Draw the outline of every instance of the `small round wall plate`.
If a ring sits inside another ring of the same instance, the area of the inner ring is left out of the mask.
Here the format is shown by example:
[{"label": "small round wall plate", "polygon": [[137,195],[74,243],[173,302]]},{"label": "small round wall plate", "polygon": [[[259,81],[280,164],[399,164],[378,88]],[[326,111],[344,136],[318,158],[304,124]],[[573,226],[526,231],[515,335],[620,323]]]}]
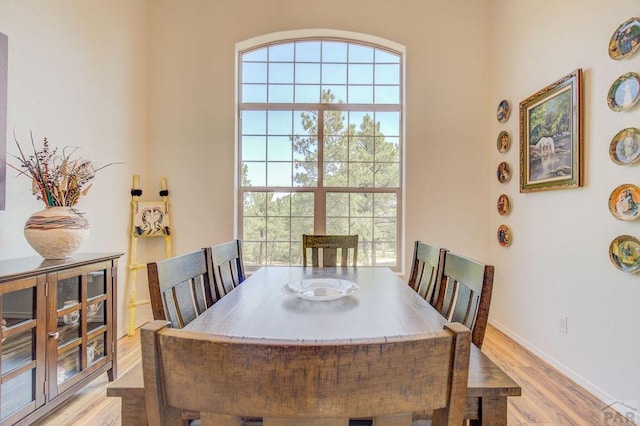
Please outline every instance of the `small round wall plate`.
[{"label": "small round wall plate", "polygon": [[610,40],[608,49],[610,57],[615,60],[621,60],[629,57],[634,54],[640,45],[640,18],[634,17],[621,24],[615,31]]},{"label": "small round wall plate", "polygon": [[506,162],[502,162],[498,165],[497,172],[497,178],[500,183],[506,183],[510,180],[511,176],[511,166]]},{"label": "small round wall plate", "polygon": [[505,100],[500,101],[497,108],[497,120],[501,123],[503,123],[507,121],[510,115],[511,109],[509,101],[505,99]]},{"label": "small round wall plate", "polygon": [[640,268],[640,241],[634,237],[629,235],[622,235],[615,238],[611,243],[609,249],[609,256],[611,261],[616,268],[624,272],[631,273],[636,273]]},{"label": "small round wall plate", "polygon": [[608,204],[610,212],[616,219],[624,221],[632,221],[638,218],[640,214],[640,188],[632,184],[623,184],[614,189],[610,195]]},{"label": "small round wall plate", "polygon": [[505,194],[501,194],[498,198],[497,205],[497,209],[498,213],[502,216],[504,216],[510,213],[511,207],[511,203],[509,197]]},{"label": "small round wall plate", "polygon": [[497,140],[497,148],[500,153],[504,153],[508,151],[510,147],[511,143],[511,138],[508,132],[503,130],[499,134]]},{"label": "small round wall plate", "polygon": [[640,75],[634,72],[628,72],[617,78],[612,84],[609,91],[607,99],[607,103],[610,109],[617,112],[629,110],[631,108],[637,103],[640,93]]},{"label": "small round wall plate", "polygon": [[613,162],[619,165],[628,165],[636,163],[640,158],[640,130],[632,127],[621,130],[613,137],[609,149],[609,153]]},{"label": "small round wall plate", "polygon": [[505,247],[510,245],[512,240],[512,237],[511,232],[508,226],[503,224],[498,227],[497,234],[497,239],[500,246]]}]

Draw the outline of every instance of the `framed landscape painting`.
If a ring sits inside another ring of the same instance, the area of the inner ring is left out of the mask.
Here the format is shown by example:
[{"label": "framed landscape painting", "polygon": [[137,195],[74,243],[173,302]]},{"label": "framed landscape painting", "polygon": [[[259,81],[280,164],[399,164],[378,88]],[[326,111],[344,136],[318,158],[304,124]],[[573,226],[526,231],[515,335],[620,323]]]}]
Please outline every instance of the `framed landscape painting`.
[{"label": "framed landscape painting", "polygon": [[520,192],[528,192],[579,187],[583,181],[582,158],[583,133],[582,128],[582,69],[578,69],[534,94],[520,103]]}]

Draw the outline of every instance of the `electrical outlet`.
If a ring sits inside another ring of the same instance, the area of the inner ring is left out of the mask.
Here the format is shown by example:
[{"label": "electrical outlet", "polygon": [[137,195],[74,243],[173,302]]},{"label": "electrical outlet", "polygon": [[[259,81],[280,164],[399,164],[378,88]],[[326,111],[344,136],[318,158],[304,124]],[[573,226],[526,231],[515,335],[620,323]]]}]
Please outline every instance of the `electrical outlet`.
[{"label": "electrical outlet", "polygon": [[567,333],[567,328],[568,316],[564,314],[558,314],[559,324],[558,322],[559,328],[559,330],[564,333]]}]

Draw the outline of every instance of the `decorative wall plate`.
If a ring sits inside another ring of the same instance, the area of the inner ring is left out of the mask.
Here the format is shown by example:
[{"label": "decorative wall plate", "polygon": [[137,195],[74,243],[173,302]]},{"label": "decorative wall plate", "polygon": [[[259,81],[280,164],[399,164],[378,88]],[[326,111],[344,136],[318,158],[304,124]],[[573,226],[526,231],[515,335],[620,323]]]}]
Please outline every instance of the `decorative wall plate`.
[{"label": "decorative wall plate", "polygon": [[500,246],[505,247],[510,245],[512,240],[511,232],[507,225],[503,225],[505,224],[499,226],[497,232],[497,236],[498,242]]},{"label": "decorative wall plate", "polygon": [[498,213],[502,216],[504,216],[509,213],[511,209],[511,205],[510,200],[506,194],[501,194],[498,198],[497,205],[497,209]]},{"label": "decorative wall plate", "polygon": [[611,243],[609,249],[609,253],[610,259],[614,266],[623,272],[634,273],[640,271],[640,241],[632,236],[626,235],[622,235],[615,238]]},{"label": "decorative wall plate", "polygon": [[613,137],[609,149],[609,153],[613,162],[619,165],[628,165],[636,163],[640,158],[640,130],[632,127],[621,130]]},{"label": "decorative wall plate", "polygon": [[510,115],[510,111],[511,109],[510,104],[508,100],[502,100],[499,104],[497,108],[497,120],[501,123],[503,123],[507,121]]},{"label": "decorative wall plate", "polygon": [[504,153],[508,151],[510,147],[511,143],[511,138],[508,132],[506,131],[501,131],[498,136],[497,141],[497,148],[500,153]]},{"label": "decorative wall plate", "polygon": [[609,43],[609,55],[612,59],[617,60],[625,59],[635,53],[640,43],[640,18],[633,17],[620,25],[613,34]]},{"label": "decorative wall plate", "polygon": [[640,75],[634,72],[628,72],[617,78],[612,84],[608,93],[607,102],[609,108],[616,112],[625,111],[633,107],[638,101],[640,93]]},{"label": "decorative wall plate", "polygon": [[624,221],[632,221],[638,218],[640,214],[640,188],[632,184],[623,184],[613,190],[609,198],[609,209],[611,213],[616,219]]},{"label": "decorative wall plate", "polygon": [[506,162],[502,162],[498,165],[497,172],[497,178],[500,183],[506,183],[510,180],[511,176],[511,166]]}]

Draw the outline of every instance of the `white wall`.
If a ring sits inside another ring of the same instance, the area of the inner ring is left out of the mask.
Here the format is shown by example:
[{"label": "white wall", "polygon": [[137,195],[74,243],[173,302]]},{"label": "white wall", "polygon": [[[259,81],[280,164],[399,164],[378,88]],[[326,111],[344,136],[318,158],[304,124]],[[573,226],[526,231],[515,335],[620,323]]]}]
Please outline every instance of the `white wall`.
[{"label": "white wall", "polygon": [[[45,136],[53,147],[78,146],[80,155],[101,165],[111,162],[125,162],[98,172],[91,190],[76,206],[85,213],[91,225],[91,236],[81,250],[87,252],[126,252],[128,245],[131,177],[134,173],[145,174],[148,137],[147,108],[147,0],[75,0],[53,1],[25,0],[17,1],[1,0],[0,5],[0,32],[7,34],[9,45],[8,84],[8,119],[7,152],[17,154],[12,130],[27,143],[30,130],[39,144]],[[30,181],[9,168],[7,175],[6,211],[0,211],[0,259],[37,255],[27,243],[23,235],[24,223],[31,214],[46,207],[32,195]],[[126,312],[124,267],[127,263],[124,255],[119,267],[119,286],[120,326],[125,325],[122,313]]]},{"label": "white wall", "polygon": [[[492,323],[558,367],[605,401],[627,401],[640,404],[640,365],[635,357],[640,350],[638,306],[640,295],[639,277],[618,271],[609,261],[608,250],[611,241],[620,234],[639,235],[638,223],[617,221],[608,211],[608,198],[613,189],[623,183],[638,183],[637,166],[618,166],[610,160],[608,151],[611,138],[624,127],[638,127],[638,108],[617,114],[608,108],[606,100],[611,83],[622,73],[640,70],[640,53],[624,61],[614,61],[608,57],[608,43],[615,29],[629,18],[640,15],[640,4],[633,0],[606,2],[595,0],[543,0],[533,3],[521,0],[491,0],[490,100],[485,119],[491,123],[490,132],[484,139],[492,157],[485,175],[491,178],[490,199],[491,217],[488,235],[491,251],[490,256],[496,267],[494,294],[490,318]],[[576,69],[584,69],[584,155],[585,183],[583,188],[520,194],[518,177],[519,163],[519,102]],[[499,184],[495,178],[495,170],[499,161],[509,161],[517,173],[508,185]],[[495,117],[497,103],[506,97],[515,106],[511,118],[502,126]],[[513,231],[513,244],[507,248],[498,247],[495,232],[500,223],[507,223]],[[498,195],[504,192],[512,199],[513,209],[511,214],[503,218],[494,210]],[[504,128],[512,134],[513,142],[509,152],[501,155],[496,148],[496,136]],[[558,317],[559,313],[568,315],[568,333],[559,332]]]}]

